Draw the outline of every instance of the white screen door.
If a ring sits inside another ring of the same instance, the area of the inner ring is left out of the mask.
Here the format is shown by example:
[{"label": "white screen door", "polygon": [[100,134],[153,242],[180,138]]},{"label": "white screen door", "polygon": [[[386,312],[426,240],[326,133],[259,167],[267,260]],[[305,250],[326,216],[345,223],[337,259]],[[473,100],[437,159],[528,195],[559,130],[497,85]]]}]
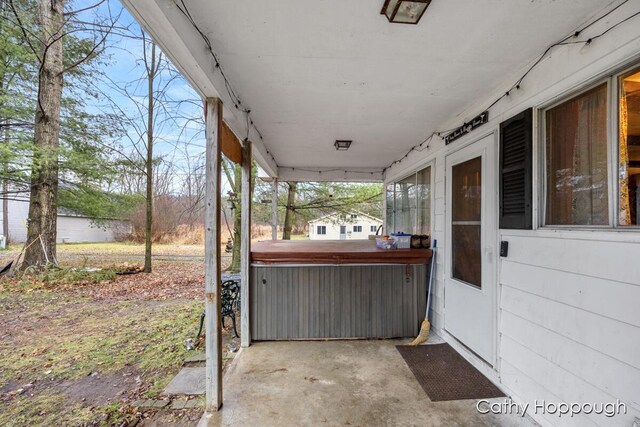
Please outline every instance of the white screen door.
[{"label": "white screen door", "polygon": [[497,208],[496,204],[497,194],[495,148],[495,136],[492,134],[448,156],[446,161],[447,175],[446,241],[445,266],[445,330],[479,356],[492,365],[495,357],[496,289],[495,274],[497,230],[496,226]]}]

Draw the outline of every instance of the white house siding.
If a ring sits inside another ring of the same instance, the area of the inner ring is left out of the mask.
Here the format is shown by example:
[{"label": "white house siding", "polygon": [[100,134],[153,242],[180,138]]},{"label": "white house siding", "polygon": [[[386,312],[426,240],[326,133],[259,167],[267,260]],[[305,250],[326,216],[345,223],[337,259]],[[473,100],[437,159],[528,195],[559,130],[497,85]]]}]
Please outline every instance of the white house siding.
[{"label": "white house siding", "polygon": [[[327,217],[317,219],[309,222],[309,238],[312,240],[336,240],[340,239],[340,225],[345,225],[347,233],[345,238],[351,240],[364,239],[368,239],[368,235],[375,234],[375,231],[371,231],[371,226],[377,228],[382,224],[382,220],[378,220],[374,218],[358,214],[357,218],[347,220],[343,223],[339,223],[336,215],[332,215]],[[326,226],[326,234],[317,234],[317,226]],[[353,232],[353,226],[362,226],[362,232]]]},{"label": "white house siding", "polygon": [[[9,200],[8,203],[8,219],[9,239],[13,242],[22,242],[26,241],[27,231],[28,208],[29,206],[28,202]],[[0,212],[0,233],[1,235],[4,228],[4,221],[5,219]]]},{"label": "white house siding", "polygon": [[[554,425],[632,425],[632,414],[640,417],[640,313],[637,306],[640,296],[640,233],[629,233],[622,237],[605,233],[545,231],[527,233],[503,232],[502,238],[509,241],[509,256],[501,261],[501,317],[500,321],[501,343],[501,376],[504,384],[527,401],[534,399],[573,402],[607,402],[619,399],[628,405],[629,417],[580,416],[574,420],[550,416],[545,420]],[[524,382],[528,391],[518,390]]]},{"label": "white house siding", "polygon": [[[124,223],[120,221],[108,221],[99,225],[96,224],[88,218],[68,216],[60,216],[59,214],[57,224],[57,241],[60,243],[99,242],[108,242],[116,240],[117,235],[119,231],[123,231],[128,226]],[[122,230],[118,229],[122,226]]]},{"label": "white house siding", "polygon": [[[640,416],[640,230],[553,230],[538,226],[532,231],[501,230],[495,239],[509,241],[509,255],[498,261],[497,362],[492,369],[467,352],[463,352],[476,366],[484,367],[516,401],[534,404],[534,400],[552,402],[614,402],[618,399],[627,405],[627,413],[610,418],[597,414],[570,416],[531,414],[542,425],[581,426],[633,426],[634,417]],[[640,18],[636,17],[586,46],[572,45],[556,47],[528,76],[520,88],[490,110],[490,121],[447,147],[441,139],[434,137],[430,149],[412,153],[402,162],[393,166],[386,174],[386,181],[393,181],[435,160],[433,223],[433,238],[438,241],[437,271],[433,294],[433,325],[436,330],[442,331],[445,312],[443,294],[445,239],[445,155],[498,130],[499,123],[527,108],[546,104],[627,65],[640,64]],[[482,111],[524,73],[524,68],[505,78],[491,97],[472,100],[474,106],[441,125],[441,129],[454,128]],[[591,28],[585,36],[596,34],[638,11],[639,1],[631,1]],[[537,216],[540,176],[538,169],[540,159],[534,156],[534,216]],[[539,135],[534,131],[534,149],[540,145]]]},{"label": "white house siding", "polygon": [[[116,240],[117,235],[130,232],[130,223],[122,221],[107,221],[99,226],[93,223],[93,221],[87,218],[63,215],[58,215],[57,224],[57,239],[58,243],[101,242],[107,242]],[[16,243],[26,242],[27,236],[28,202],[10,200],[8,205],[9,213],[8,217],[10,241]],[[1,233],[4,218],[0,214],[0,233]]]}]

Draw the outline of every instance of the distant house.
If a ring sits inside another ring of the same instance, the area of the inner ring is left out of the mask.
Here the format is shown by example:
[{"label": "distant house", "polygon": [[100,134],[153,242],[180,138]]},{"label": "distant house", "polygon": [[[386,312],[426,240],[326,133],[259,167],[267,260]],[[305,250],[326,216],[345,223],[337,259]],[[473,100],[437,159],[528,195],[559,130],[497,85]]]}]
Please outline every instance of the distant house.
[{"label": "distant house", "polygon": [[[131,227],[129,221],[123,220],[107,219],[97,224],[93,219],[62,209],[58,209],[57,228],[57,243],[106,242],[114,241],[119,236],[130,233]],[[0,236],[4,227],[4,220],[8,221],[8,241],[16,243],[26,242],[29,204],[28,200],[8,200],[8,215],[5,219],[0,209]]]},{"label": "distant house", "polygon": [[367,239],[369,235],[374,234],[382,224],[382,220],[361,212],[353,211],[348,213],[341,213],[335,212],[331,214],[309,221],[309,238],[312,240],[335,240],[358,239]]}]

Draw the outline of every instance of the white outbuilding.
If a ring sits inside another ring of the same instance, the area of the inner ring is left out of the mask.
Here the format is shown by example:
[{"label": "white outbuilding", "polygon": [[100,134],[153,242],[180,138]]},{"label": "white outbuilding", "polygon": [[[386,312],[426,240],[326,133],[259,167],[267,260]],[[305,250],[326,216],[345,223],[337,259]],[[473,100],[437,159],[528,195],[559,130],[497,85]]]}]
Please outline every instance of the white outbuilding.
[{"label": "white outbuilding", "polygon": [[[119,236],[131,233],[131,224],[128,220],[106,219],[98,221],[63,209],[58,209],[57,228],[57,243],[79,243],[110,242],[116,240]],[[27,239],[27,225],[29,206],[28,200],[3,200],[2,203],[7,203],[7,214],[6,220],[0,211],[0,235],[3,235],[4,221],[8,223],[6,241],[16,243],[24,243]]]},{"label": "white outbuilding", "polygon": [[351,211],[347,213],[335,212],[310,221],[309,222],[309,238],[312,240],[339,240],[362,239],[368,239],[369,234],[374,236],[384,221],[380,219],[358,211]]}]

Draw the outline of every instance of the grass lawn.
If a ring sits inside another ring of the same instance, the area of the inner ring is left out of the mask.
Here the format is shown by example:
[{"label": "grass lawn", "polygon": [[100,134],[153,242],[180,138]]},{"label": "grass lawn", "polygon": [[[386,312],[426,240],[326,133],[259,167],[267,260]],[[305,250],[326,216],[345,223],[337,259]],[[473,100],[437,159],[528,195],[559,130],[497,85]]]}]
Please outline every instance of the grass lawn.
[{"label": "grass lawn", "polygon": [[[158,418],[158,413],[141,411],[131,405],[135,400],[161,397],[160,393],[181,367],[184,359],[193,353],[186,350],[185,340],[196,336],[203,307],[203,265],[198,259],[180,259],[176,261],[156,261],[152,275],[140,274],[115,277],[103,272],[91,275],[65,274],[52,274],[20,279],[1,279],[0,284],[0,321],[3,326],[0,332],[0,426],[49,425],[128,425],[130,421]],[[79,261],[87,266],[116,264],[140,251],[141,247],[123,244],[60,245],[58,252],[61,265],[77,265]],[[170,417],[197,422],[202,409],[164,412]],[[156,249],[172,256],[197,254],[196,249],[164,245]],[[232,331],[225,331],[225,343],[231,343]],[[4,259],[14,251],[4,251],[0,255]]]}]

